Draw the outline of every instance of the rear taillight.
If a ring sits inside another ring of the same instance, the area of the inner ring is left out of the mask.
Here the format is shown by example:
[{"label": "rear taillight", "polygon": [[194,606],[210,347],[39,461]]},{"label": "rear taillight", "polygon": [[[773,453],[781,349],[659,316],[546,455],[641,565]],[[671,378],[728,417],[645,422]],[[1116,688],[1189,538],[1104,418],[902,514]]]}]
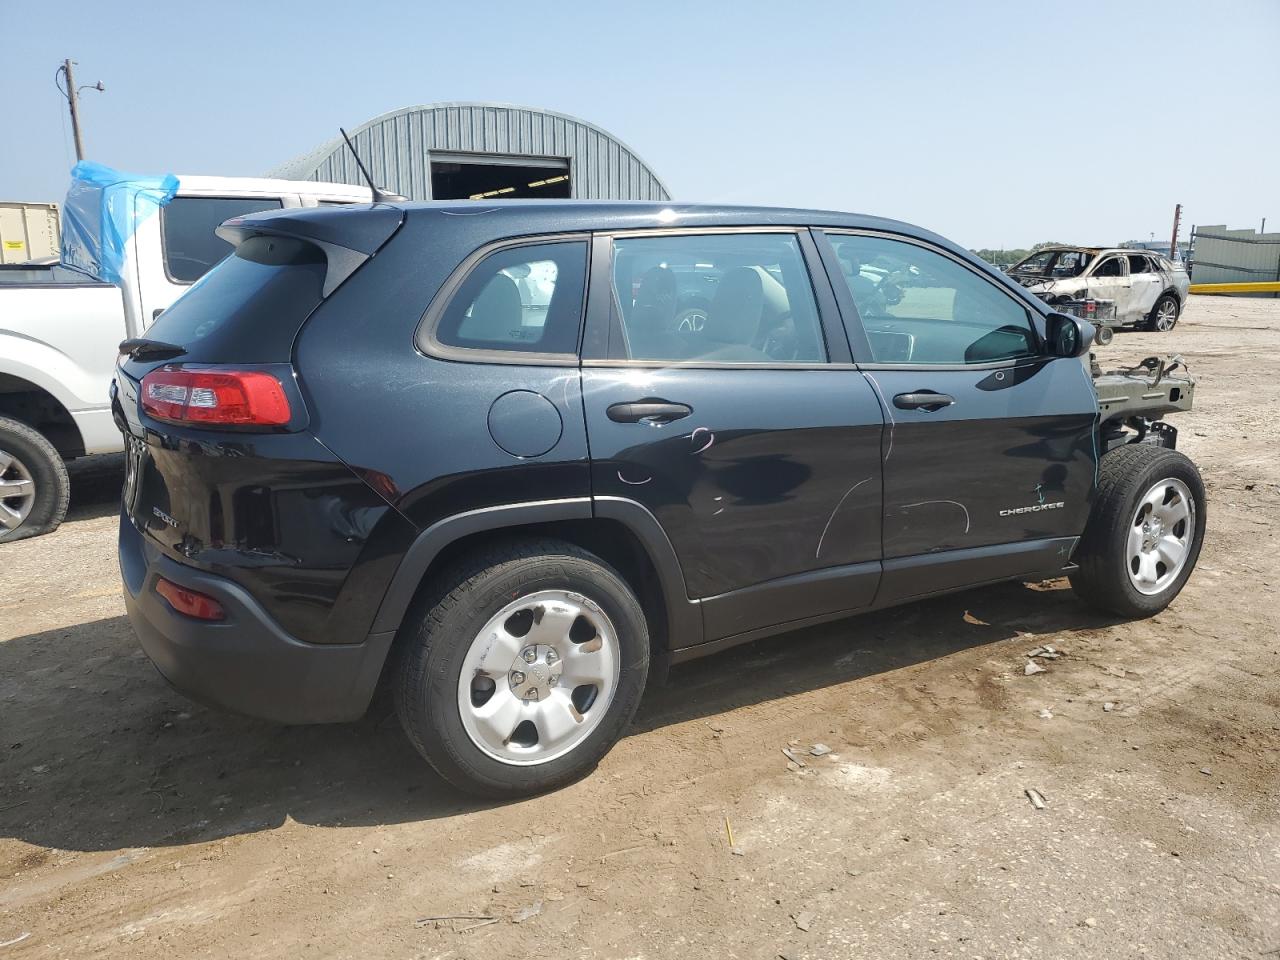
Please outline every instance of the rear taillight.
[{"label": "rear taillight", "polygon": [[289,423],[291,411],[283,386],[277,378],[266,372],[222,369],[161,368],[145,375],[141,382],[143,410],[152,417],[169,422],[214,425],[277,426]]},{"label": "rear taillight", "polygon": [[225,619],[225,612],[217,600],[204,594],[184,588],[164,578],[158,578],[155,585],[156,592],[166,600],[175,611],[197,619],[212,621],[219,621]]}]

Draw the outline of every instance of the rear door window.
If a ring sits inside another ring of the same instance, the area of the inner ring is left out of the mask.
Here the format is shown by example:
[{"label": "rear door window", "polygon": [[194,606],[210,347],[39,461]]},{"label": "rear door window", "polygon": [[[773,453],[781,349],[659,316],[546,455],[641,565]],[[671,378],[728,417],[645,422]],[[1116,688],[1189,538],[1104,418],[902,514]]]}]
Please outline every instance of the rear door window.
[{"label": "rear door window", "polygon": [[611,325],[610,358],[642,361],[734,363],[821,363],[827,360],[814,294],[798,241],[793,233],[757,233],[665,235],[652,237],[622,236],[613,241],[612,277],[614,321]]},{"label": "rear door window", "polygon": [[186,197],[178,196],[161,209],[164,263],[169,278],[176,283],[192,284],[232,251],[232,245],[216,235],[215,229],[228,219],[250,213],[282,208],[282,200],[278,198],[252,198]]},{"label": "rear door window", "polygon": [[469,272],[448,303],[437,324],[433,338],[441,345],[460,349],[538,354],[576,355],[584,301],[587,248],[585,239],[528,244],[502,248],[486,256]]},{"label": "rear door window", "polygon": [[1128,265],[1130,275],[1142,274],[1155,272],[1148,258],[1144,255],[1128,255]]}]

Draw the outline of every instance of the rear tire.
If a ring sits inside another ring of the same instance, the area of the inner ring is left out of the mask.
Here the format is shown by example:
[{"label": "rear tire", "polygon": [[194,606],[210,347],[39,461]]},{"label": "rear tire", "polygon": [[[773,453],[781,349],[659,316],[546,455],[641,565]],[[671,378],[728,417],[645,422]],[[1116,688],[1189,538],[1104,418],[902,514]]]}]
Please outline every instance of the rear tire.
[{"label": "rear tire", "polygon": [[1132,443],[1113,450],[1101,459],[1098,493],[1074,559],[1080,568],[1069,577],[1075,594],[1092,606],[1129,618],[1146,618],[1164,609],[1176,597],[1195,568],[1203,539],[1206,515],[1204,484],[1195,465],[1184,455],[1172,449]]},{"label": "rear tire", "polygon": [[0,416],[0,543],[18,540],[50,532],[57,528],[65,516],[69,500],[70,484],[65,464],[59,453],[45,437],[24,423]]},{"label": "rear tire", "polygon": [[645,617],[634,594],[618,573],[597,557],[569,543],[545,539],[506,543],[463,557],[406,618],[394,683],[397,711],[410,741],[440,775],[463,791],[490,798],[529,795],[561,787],[589,773],[626,730],[639,704],[648,672],[649,640]]},{"label": "rear tire", "polygon": [[1155,332],[1170,332],[1176,325],[1180,316],[1181,304],[1176,296],[1166,293],[1161,296],[1155,304],[1144,325],[1146,329]]}]

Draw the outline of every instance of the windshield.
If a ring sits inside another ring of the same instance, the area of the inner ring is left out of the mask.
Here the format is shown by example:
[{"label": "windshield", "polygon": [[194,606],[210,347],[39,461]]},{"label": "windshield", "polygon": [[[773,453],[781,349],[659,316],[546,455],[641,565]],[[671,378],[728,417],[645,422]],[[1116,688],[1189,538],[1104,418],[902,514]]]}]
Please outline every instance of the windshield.
[{"label": "windshield", "polygon": [[1048,278],[1059,278],[1079,276],[1093,260],[1094,254],[1081,250],[1043,250],[1029,256],[1011,268],[1010,273],[1032,274]]}]

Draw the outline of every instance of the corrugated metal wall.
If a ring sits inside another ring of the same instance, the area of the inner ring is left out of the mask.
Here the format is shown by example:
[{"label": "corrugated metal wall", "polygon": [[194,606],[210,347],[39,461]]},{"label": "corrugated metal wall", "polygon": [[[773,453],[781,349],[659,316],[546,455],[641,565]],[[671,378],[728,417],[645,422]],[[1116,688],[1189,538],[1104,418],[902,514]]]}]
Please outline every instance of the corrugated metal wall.
[{"label": "corrugated metal wall", "polygon": [[[351,132],[353,141],[378,184],[417,201],[430,199],[430,152],[467,152],[568,159],[572,193],[575,198],[657,200],[671,199],[663,183],[630,148],[594,125],[560,114],[509,105],[460,103],[410,107],[378,117]],[[270,175],[287,178],[363,184],[363,178],[340,136],[272,171]]]},{"label": "corrugated metal wall", "polygon": [[1259,234],[1253,229],[1230,230],[1224,225],[1195,227],[1192,276],[1194,283],[1212,283],[1280,280],[1280,233]]}]

